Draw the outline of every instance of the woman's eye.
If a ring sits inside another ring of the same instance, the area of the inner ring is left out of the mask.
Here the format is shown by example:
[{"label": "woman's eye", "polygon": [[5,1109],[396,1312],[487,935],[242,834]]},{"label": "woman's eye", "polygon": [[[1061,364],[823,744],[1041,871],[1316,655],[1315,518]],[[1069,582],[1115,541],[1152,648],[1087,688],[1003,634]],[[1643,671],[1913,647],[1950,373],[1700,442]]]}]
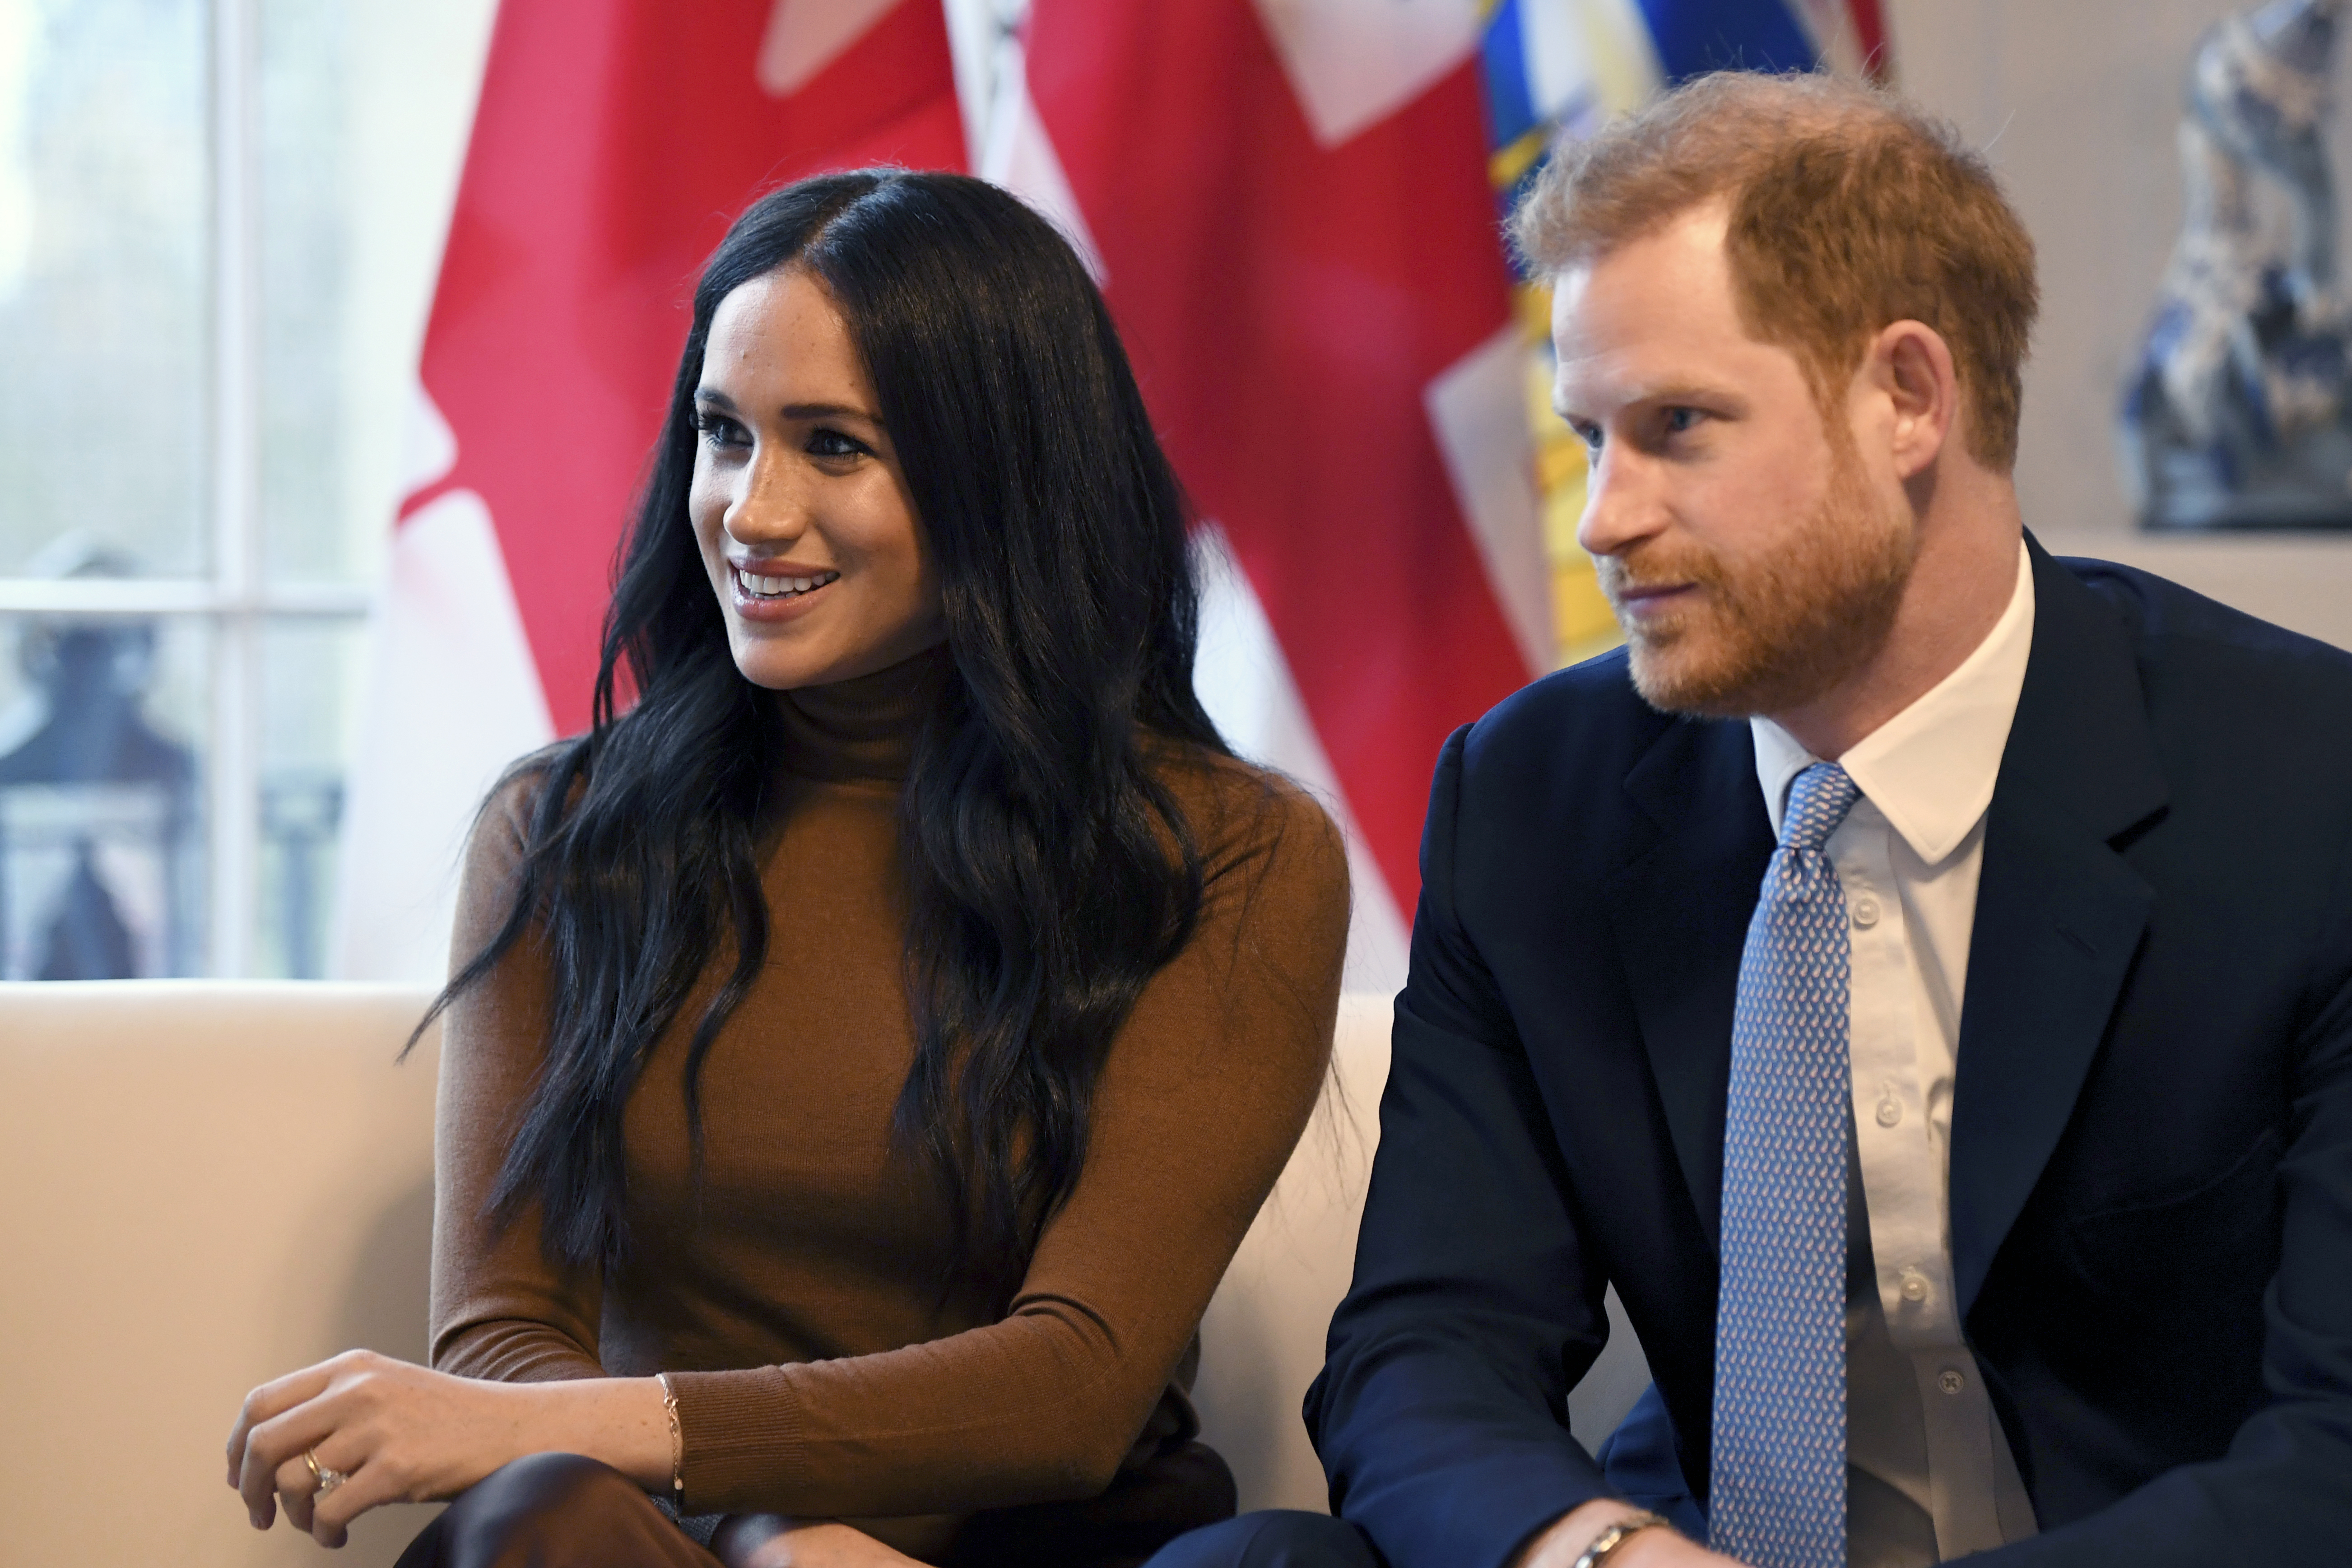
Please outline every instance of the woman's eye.
[{"label": "woman's eye", "polygon": [[806,448],[812,456],[836,458],[859,455],[868,450],[863,444],[839,431],[820,427],[811,432]]},{"label": "woman's eye", "polygon": [[713,413],[698,412],[693,419],[694,426],[707,443],[715,447],[744,447],[750,445],[747,434],[736,420]]}]

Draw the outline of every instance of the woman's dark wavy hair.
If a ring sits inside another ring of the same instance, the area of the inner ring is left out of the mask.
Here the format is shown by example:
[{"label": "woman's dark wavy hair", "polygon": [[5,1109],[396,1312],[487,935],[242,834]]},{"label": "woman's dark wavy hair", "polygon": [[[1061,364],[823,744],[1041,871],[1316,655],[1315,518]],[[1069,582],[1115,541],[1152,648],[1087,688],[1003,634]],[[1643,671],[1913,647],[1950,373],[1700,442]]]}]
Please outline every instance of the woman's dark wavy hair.
[{"label": "woman's dark wavy hair", "polygon": [[1100,295],[1064,237],[1017,200],[979,180],[951,174],[874,169],[805,180],[765,195],[735,223],[700,275],[687,342],[606,617],[591,730],[519,765],[531,805],[512,905],[497,934],[450,981],[435,1011],[479,983],[520,942],[543,950],[551,984],[545,1055],[488,1203],[502,1219],[539,1204],[548,1254],[571,1264],[613,1267],[627,1255],[623,1110],[650,1054],[712,964],[732,958],[694,1026],[681,1085],[699,1168],[701,1063],[760,972],[771,940],[759,863],[775,821],[785,742],[773,696],[739,673],[686,509],[698,438],[691,405],[715,309],[738,286],[783,268],[800,269],[829,291],[867,369],[941,586],[951,675],[916,742],[899,826],[909,898],[905,954],[916,1054],[895,1113],[894,1136],[945,1184],[968,1259],[1016,1269],[1076,1179],[1087,1145],[1090,1099],[1111,1040],[1147,981],[1190,937],[1203,899],[1203,858],[1179,805],[1145,761],[1149,736],[1227,754],[1192,687],[1198,601],[1187,545],[1188,513]]}]

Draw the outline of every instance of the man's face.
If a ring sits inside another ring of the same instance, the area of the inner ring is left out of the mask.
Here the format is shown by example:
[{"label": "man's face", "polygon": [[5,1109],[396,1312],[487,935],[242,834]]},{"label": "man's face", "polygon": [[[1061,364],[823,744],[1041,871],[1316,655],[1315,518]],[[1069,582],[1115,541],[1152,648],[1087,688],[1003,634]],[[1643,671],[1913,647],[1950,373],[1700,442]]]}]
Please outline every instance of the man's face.
[{"label": "man's face", "polygon": [[1860,669],[1884,645],[1913,563],[1914,538],[1891,468],[1874,477],[1860,456],[1842,387],[1826,425],[1802,366],[1791,350],[1752,338],[1739,319],[1723,246],[1726,220],[1720,207],[1705,207],[1559,277],[1552,323],[1559,366],[1554,403],[1586,443],[1593,462],[1579,541],[1597,558],[1601,584],[1627,635],[1635,688],[1661,710],[1720,716],[1785,712],[1819,698]]}]

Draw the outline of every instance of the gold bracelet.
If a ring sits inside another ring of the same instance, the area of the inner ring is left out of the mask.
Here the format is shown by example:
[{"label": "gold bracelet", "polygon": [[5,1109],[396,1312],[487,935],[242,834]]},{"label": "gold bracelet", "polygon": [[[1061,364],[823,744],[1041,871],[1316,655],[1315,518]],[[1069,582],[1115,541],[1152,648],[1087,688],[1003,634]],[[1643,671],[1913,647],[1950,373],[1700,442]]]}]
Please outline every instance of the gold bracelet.
[{"label": "gold bracelet", "polygon": [[1617,1548],[1636,1532],[1652,1527],[1671,1526],[1667,1520],[1654,1512],[1638,1511],[1605,1526],[1575,1560],[1572,1568],[1601,1568]]},{"label": "gold bracelet", "polygon": [[669,1434],[672,1462],[671,1498],[674,1507],[681,1518],[686,1516],[683,1474],[683,1441],[678,1403],[675,1390],[666,1372],[656,1374],[662,1391]]}]

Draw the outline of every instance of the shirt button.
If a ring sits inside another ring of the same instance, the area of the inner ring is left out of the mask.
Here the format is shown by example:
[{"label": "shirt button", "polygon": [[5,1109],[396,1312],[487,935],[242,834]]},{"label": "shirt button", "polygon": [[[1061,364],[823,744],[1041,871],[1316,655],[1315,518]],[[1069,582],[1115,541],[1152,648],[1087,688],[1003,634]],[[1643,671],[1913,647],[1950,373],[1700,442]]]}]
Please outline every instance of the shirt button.
[{"label": "shirt button", "polygon": [[1938,1374],[1937,1385],[1946,1395],[1958,1395],[1966,1387],[1966,1377],[1958,1370],[1947,1368]]},{"label": "shirt button", "polygon": [[1899,1289],[1901,1297],[1906,1301],[1916,1304],[1926,1301],[1929,1293],[1929,1285],[1924,1275],[1915,1269],[1906,1269],[1901,1276]]},{"label": "shirt button", "polygon": [[1851,911],[1852,923],[1858,929],[1870,929],[1877,923],[1880,914],[1879,905],[1873,898],[1863,897],[1854,903]]},{"label": "shirt button", "polygon": [[1902,1108],[1898,1101],[1891,1096],[1879,1100],[1875,1110],[1875,1119],[1880,1127],[1892,1128],[1898,1124],[1902,1117]]}]

